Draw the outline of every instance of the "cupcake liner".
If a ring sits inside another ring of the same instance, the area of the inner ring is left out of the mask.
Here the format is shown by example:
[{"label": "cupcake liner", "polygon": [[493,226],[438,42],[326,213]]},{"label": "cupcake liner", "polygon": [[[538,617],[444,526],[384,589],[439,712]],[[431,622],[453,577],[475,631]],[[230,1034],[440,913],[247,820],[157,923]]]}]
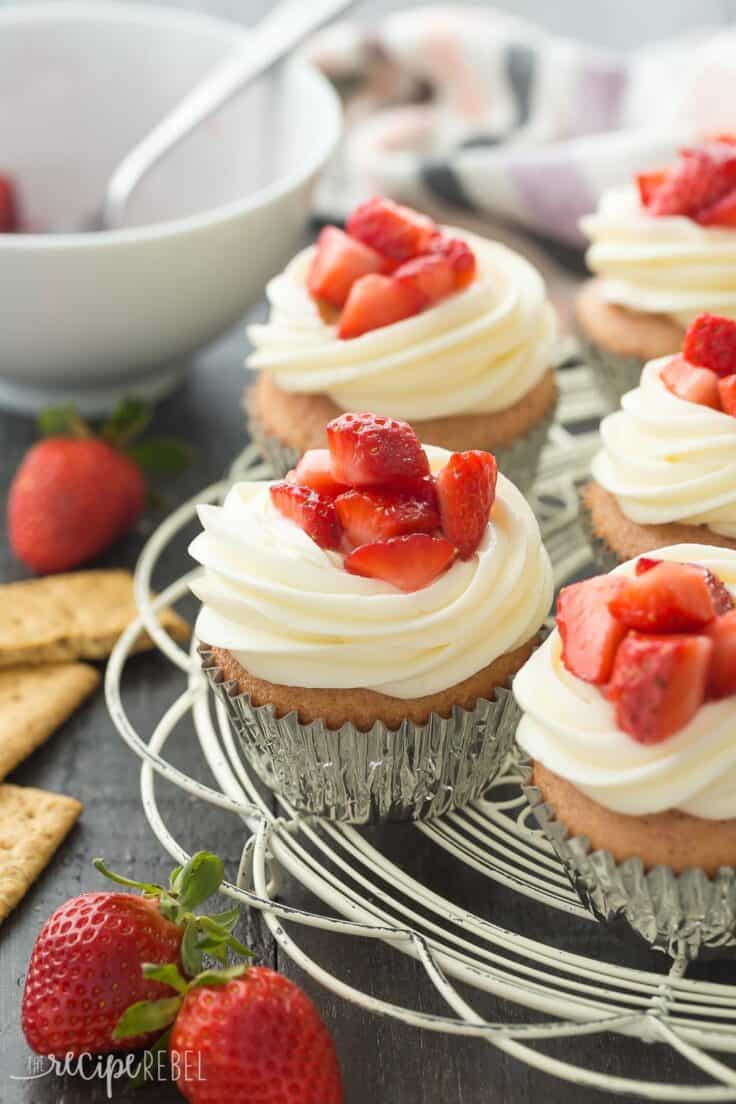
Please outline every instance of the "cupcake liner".
[{"label": "cupcake liner", "polygon": [[722,867],[714,878],[701,869],[692,869],[678,875],[671,868],[659,865],[647,871],[640,858],[634,856],[620,863],[606,850],[591,851],[590,841],[584,836],[571,836],[568,829],[532,782],[532,762],[521,752],[517,762],[522,778],[522,788],[540,827],[554,848],[582,902],[602,922],[624,937],[636,936],[649,947],[663,952],[674,958],[684,957],[688,959],[730,957],[736,953],[736,871],[729,867]]},{"label": "cupcake liner", "polygon": [[604,539],[595,532],[591,511],[583,500],[581,491],[579,498],[578,520],[584,537],[589,543],[593,560],[600,573],[609,573],[623,561]]},{"label": "cupcake liner", "polygon": [[248,694],[237,692],[237,684],[227,680],[208,649],[201,647],[200,653],[205,674],[218,699],[223,703],[245,758],[268,787],[282,796],[300,812],[355,824],[373,824],[388,821],[429,819],[479,798],[502,768],[521,714],[509,689],[497,688],[492,701],[480,698],[472,711],[455,706],[449,719],[433,713],[422,726],[406,720],[394,731],[378,720],[368,732],[359,731],[349,722],[332,731],[321,719],[303,725],[294,711],[279,719],[272,705],[254,706]]},{"label": "cupcake liner", "polygon": [[609,351],[592,341],[585,333],[580,326],[576,325],[576,335],[579,342],[582,358],[591,368],[593,379],[611,411],[619,408],[622,396],[639,385],[641,373],[645,363],[645,359],[629,356],[624,356]]}]

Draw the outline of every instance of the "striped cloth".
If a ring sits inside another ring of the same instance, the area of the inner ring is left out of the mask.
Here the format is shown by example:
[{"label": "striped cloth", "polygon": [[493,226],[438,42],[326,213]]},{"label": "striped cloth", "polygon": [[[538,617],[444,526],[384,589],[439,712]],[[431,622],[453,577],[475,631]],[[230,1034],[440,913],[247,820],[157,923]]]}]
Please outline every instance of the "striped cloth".
[{"label": "striped cloth", "polygon": [[494,9],[427,6],[394,13],[373,28],[342,22],[311,42],[308,54],[341,90],[347,115],[344,140],[318,191],[317,206],[320,217],[344,217],[357,201],[378,192],[421,206],[437,201],[487,216],[510,220],[564,242],[581,245],[578,218],[593,209],[602,189],[629,181],[634,172],[666,164],[680,145],[706,133],[736,130],[736,31],[711,28],[621,56],[549,34],[533,24]]}]

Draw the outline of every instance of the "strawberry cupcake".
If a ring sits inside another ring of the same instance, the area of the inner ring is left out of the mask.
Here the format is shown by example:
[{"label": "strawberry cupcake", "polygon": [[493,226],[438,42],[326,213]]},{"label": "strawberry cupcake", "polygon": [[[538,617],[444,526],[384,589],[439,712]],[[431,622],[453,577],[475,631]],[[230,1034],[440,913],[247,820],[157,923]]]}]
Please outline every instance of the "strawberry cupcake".
[{"label": "strawberry cupcake", "polygon": [[563,588],[557,603],[557,628],[514,678],[514,693],[523,712],[516,739],[528,758],[523,765],[529,800],[583,900],[601,920],[636,931],[648,944],[675,956],[718,952],[736,945],[736,750],[734,731],[736,714],[736,550],[690,544],[659,549],[655,557],[640,557],[609,573]]},{"label": "strawberry cupcake", "polygon": [[582,494],[581,520],[599,564],[603,569],[671,543],[706,543],[736,550],[736,321],[718,316],[701,314],[688,329],[681,354],[655,360],[645,365],[638,387],[623,396],[620,410],[604,419],[600,428],[603,448],[592,462],[592,480]]},{"label": "strawberry cupcake", "polygon": [[507,683],[531,653],[551,600],[551,569],[532,511],[516,487],[497,471],[493,455],[480,451],[458,453],[422,446],[408,423],[375,415],[345,413],[327,425],[328,450],[308,452],[285,481],[235,484],[221,507],[201,506],[203,530],[190,549],[206,570],[192,588],[203,604],[196,629],[208,678],[225,705],[246,756],[262,779],[300,811],[356,823],[428,817],[477,798],[493,777],[508,749],[518,715]]},{"label": "strawberry cupcake", "polygon": [[582,219],[581,227],[591,241],[586,260],[595,277],[583,285],[575,305],[579,336],[604,395],[615,407],[622,395],[636,385],[644,363],[680,350],[686,328],[698,313],[715,312],[736,319],[736,146],[733,138],[720,137],[682,151],[677,163],[660,171],[640,174],[633,185],[604,193],[597,212]]},{"label": "strawberry cupcake", "polygon": [[531,483],[556,401],[555,372],[556,320],[540,275],[524,258],[500,244],[437,224],[422,214],[379,197],[358,206],[348,221],[346,232],[331,225],[322,230],[316,245],[300,252],[267,289],[271,309],[267,323],[248,329],[254,349],[248,364],[260,374],[246,401],[252,432],[280,475],[305,451],[325,446],[325,424],[345,410],[368,409],[409,421],[424,442],[451,450],[492,449],[503,472],[524,488]]}]

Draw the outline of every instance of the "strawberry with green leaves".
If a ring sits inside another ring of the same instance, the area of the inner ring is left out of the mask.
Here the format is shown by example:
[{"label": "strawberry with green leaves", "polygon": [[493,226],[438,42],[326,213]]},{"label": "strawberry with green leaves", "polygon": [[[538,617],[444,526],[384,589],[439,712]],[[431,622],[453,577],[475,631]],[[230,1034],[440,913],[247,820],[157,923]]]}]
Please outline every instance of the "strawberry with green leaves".
[{"label": "strawberry with green leaves", "polygon": [[30,449],[18,469],[9,492],[7,507],[7,527],[11,547],[17,558],[33,571],[44,574],[69,570],[98,556],[137,523],[146,505],[145,473],[176,474],[190,461],[190,449],[170,437],[137,441],[153,416],[150,406],[134,399],[122,402],[97,437],[72,408],[50,410],[41,416],[40,427],[44,439]]}]

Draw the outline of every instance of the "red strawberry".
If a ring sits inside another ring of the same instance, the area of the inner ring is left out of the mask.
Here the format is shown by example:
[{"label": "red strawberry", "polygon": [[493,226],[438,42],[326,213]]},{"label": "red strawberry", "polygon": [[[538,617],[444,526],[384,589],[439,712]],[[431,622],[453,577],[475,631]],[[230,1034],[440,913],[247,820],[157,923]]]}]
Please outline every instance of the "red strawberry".
[{"label": "red strawberry", "polygon": [[[230,935],[238,914],[206,919],[206,926],[190,911],[215,892],[223,878],[223,863],[212,854],[202,851],[173,873],[169,887],[131,881],[108,872],[101,860],[94,861],[98,870],[115,881],[145,891],[146,897],[118,892],[85,893],[66,902],[47,919],[35,942],[27,973],[22,1005],[22,1025],[28,1043],[37,1053],[61,1055],[103,1052],[138,1047],[151,1037],[151,1025],[123,1043],[113,1032],[123,1012],[134,1002],[170,997],[169,986],[142,973],[143,964],[177,965],[181,952],[186,970],[201,971],[203,954],[231,945],[242,954],[248,951]],[[185,940],[195,948],[186,954],[180,945],[186,929],[193,938]]]},{"label": "red strawberry", "polygon": [[351,543],[356,546],[395,536],[416,532],[430,533],[440,527],[440,518],[436,508],[425,500],[408,495],[354,490],[341,495],[336,501],[337,513],[346,535]]},{"label": "red strawberry", "polygon": [[621,577],[602,575],[575,583],[562,589],[557,600],[557,626],[561,637],[563,663],[570,672],[583,680],[596,684],[605,684],[609,680],[617,650],[626,633],[626,628],[609,612],[608,603],[620,590],[623,583]]},{"label": "red strawberry", "polygon": [[614,702],[617,726],[641,743],[650,744],[660,742],[687,724],[704,701],[706,682],[713,644],[707,637],[690,635],[647,635],[631,632],[624,639],[617,652],[607,696]]},{"label": "red strawberry", "polygon": [[[703,574],[711,595],[716,617],[733,609],[733,601],[729,591],[722,581],[718,578],[708,569],[699,565],[688,565],[694,567]],[[637,560],[635,571],[637,576],[644,574],[665,561],[654,557],[642,556]]]},{"label": "red strawberry", "polygon": [[449,262],[452,268],[456,290],[460,290],[472,283],[476,270],[476,257],[466,242],[460,239],[449,239],[442,236],[434,237],[430,245],[430,255],[439,255]]},{"label": "red strawberry", "polygon": [[344,1098],[338,1059],[330,1036],[311,1001],[294,983],[265,967],[253,967],[224,985],[203,985],[191,988],[185,996],[171,1034],[169,1049],[179,1091],[192,1104],[235,1104],[239,1101],[257,1101],[261,1104],[342,1104]]},{"label": "red strawberry", "polygon": [[736,375],[732,375],[718,380],[718,385],[719,393],[722,410],[727,414],[731,416],[736,416]]},{"label": "red strawberry", "polygon": [[731,227],[736,226],[736,187],[717,200],[696,213],[695,220],[700,224],[706,226],[722,226]]},{"label": "red strawberry", "polygon": [[349,219],[346,228],[349,235],[361,241],[385,257],[401,262],[426,252],[433,238],[439,232],[436,224],[430,219],[409,208],[382,197],[376,197],[359,205]]},{"label": "red strawberry", "polygon": [[727,192],[736,186],[736,151],[731,144],[724,143],[707,143],[700,146],[682,151],[678,163],[666,172],[664,180],[653,196],[649,206],[654,215],[683,215],[696,218],[698,212],[710,206]]},{"label": "red strawberry", "polygon": [[0,233],[9,233],[18,232],[20,228],[16,190],[10,178],[4,174],[0,174]]},{"label": "red strawberry", "polygon": [[414,533],[362,545],[349,554],[344,561],[345,568],[353,574],[385,580],[403,591],[416,591],[428,585],[451,565],[457,551],[449,541],[422,533]]},{"label": "red strawberry", "polygon": [[469,559],[476,551],[483,537],[494,501],[498,470],[495,458],[488,452],[474,450],[461,453],[454,453],[437,477],[437,492],[443,533],[457,548],[461,559]]},{"label": "red strawberry", "polygon": [[663,562],[661,559],[647,556],[640,556],[637,561],[635,568],[636,576],[644,574],[659,564]]},{"label": "red strawberry", "polygon": [[661,633],[682,633],[700,631],[718,614],[718,593],[710,584],[705,570],[696,565],[663,561],[639,576],[625,579],[609,602],[609,611],[626,627],[640,632]]},{"label": "red strawberry", "polygon": [[683,400],[720,410],[720,397],[718,387],[718,376],[711,369],[696,367],[681,356],[674,357],[665,364],[660,373],[660,377],[668,390]]},{"label": "red strawberry", "polygon": [[282,514],[301,528],[322,548],[335,550],[341,547],[342,532],[333,500],[312,490],[307,486],[301,486],[285,481],[271,484],[270,494],[273,504]]},{"label": "red strawberry", "polygon": [[715,619],[706,629],[707,634],[713,645],[713,649],[708,678],[708,692],[710,697],[722,698],[736,693],[736,610],[732,610]]},{"label": "red strawberry", "polygon": [[385,270],[385,260],[377,252],[333,226],[327,226],[321,231],[317,241],[316,251],[307,278],[308,291],[315,297],[324,299],[336,307],[341,307],[345,304],[352,286],[359,278],[370,273],[379,273]]},{"label": "red strawberry", "polygon": [[736,321],[712,314],[705,313],[698,316],[690,326],[686,334],[683,350],[684,357],[693,365],[711,370],[721,377],[730,375],[736,372]]},{"label": "red strawberry", "polygon": [[307,487],[328,498],[334,498],[348,490],[350,486],[335,479],[332,470],[330,453],[328,449],[313,449],[307,451],[299,461],[291,479],[287,476],[288,480]]},{"label": "red strawberry", "polygon": [[326,430],[335,478],[356,488],[373,487],[383,484],[404,484],[416,482],[429,475],[429,463],[417,435],[407,422],[370,413],[345,413],[328,423]]},{"label": "red strawberry", "polygon": [[427,298],[412,285],[398,282],[392,277],[381,275],[366,275],[357,280],[352,287],[338,324],[338,338],[345,340],[354,339],[370,331],[382,328],[417,314],[427,305]]},{"label": "red strawberry", "polygon": [[430,253],[412,259],[399,266],[393,275],[393,279],[401,285],[409,286],[430,304],[434,303],[448,296],[456,290],[455,275],[450,259],[438,253]]},{"label": "red strawberry", "polygon": [[659,170],[646,173],[641,173],[636,175],[636,180],[641,202],[644,207],[649,206],[656,193],[665,180],[666,174],[665,170]]}]

